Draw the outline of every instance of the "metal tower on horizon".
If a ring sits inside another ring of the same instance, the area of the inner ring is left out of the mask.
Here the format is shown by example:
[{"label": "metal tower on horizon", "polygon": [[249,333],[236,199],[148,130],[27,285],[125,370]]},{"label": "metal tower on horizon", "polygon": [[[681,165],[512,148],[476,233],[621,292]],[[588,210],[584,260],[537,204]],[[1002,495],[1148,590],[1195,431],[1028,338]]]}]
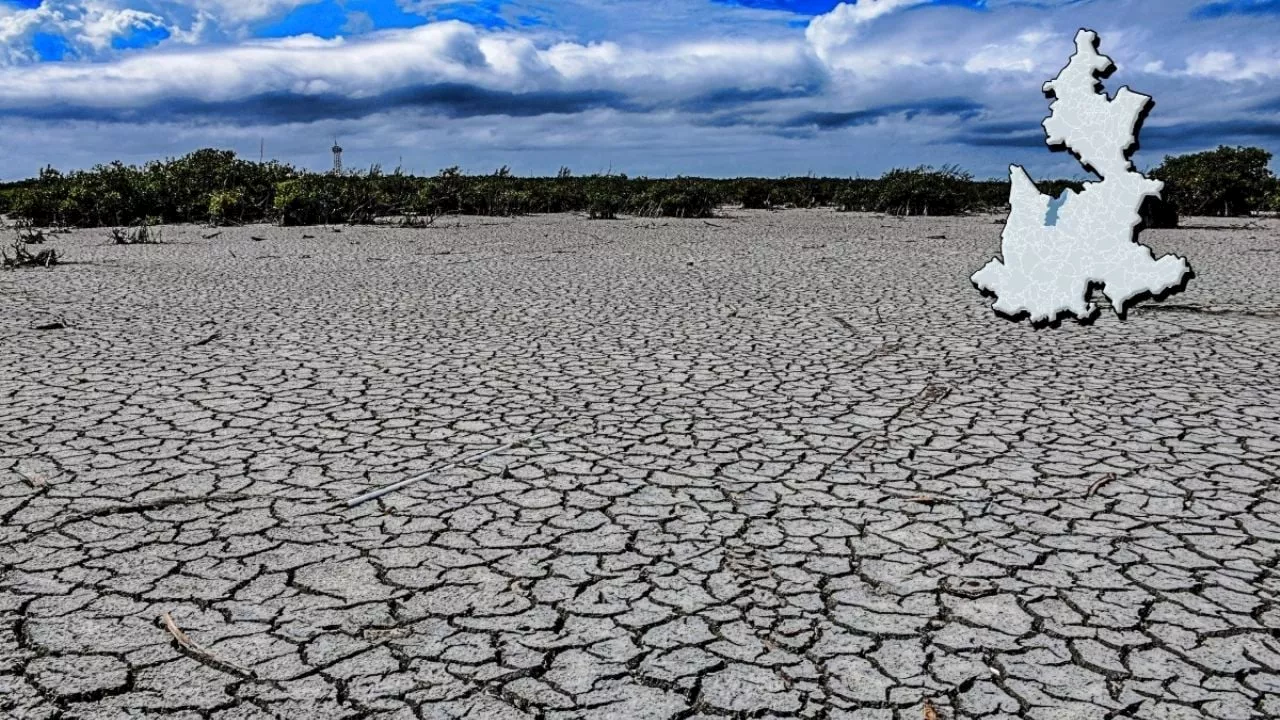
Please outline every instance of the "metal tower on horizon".
[{"label": "metal tower on horizon", "polygon": [[338,144],[335,136],[333,148],[332,149],[334,161],[333,162],[333,174],[341,174],[343,169],[342,158],[343,149]]}]

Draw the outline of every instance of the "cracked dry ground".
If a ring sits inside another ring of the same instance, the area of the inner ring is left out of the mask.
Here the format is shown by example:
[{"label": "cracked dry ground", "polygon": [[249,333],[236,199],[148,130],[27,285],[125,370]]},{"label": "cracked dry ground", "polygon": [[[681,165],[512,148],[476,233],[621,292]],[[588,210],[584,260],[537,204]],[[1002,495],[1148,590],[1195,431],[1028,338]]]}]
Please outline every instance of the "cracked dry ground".
[{"label": "cracked dry ground", "polygon": [[[903,220],[820,211],[732,212],[714,220],[589,222],[570,216],[464,220],[428,230],[236,228],[167,228],[165,246],[106,246],[104,231],[79,231],[53,240],[73,264],[0,275],[0,442],[0,614],[0,716],[15,718],[816,718],[1259,718],[1280,716],[1280,491],[1280,221],[1146,233],[1147,243],[1189,256],[1198,274],[1186,293],[1094,324],[1040,331],[996,318],[966,278],[999,249],[993,217]],[[555,434],[349,510],[343,501],[443,462],[548,428]],[[34,329],[64,315],[66,329]]]}]

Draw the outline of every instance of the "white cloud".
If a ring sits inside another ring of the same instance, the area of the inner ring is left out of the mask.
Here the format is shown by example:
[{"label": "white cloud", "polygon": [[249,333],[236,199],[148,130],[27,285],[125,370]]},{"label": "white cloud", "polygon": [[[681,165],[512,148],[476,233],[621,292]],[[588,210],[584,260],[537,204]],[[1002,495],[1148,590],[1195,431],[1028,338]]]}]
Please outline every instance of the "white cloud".
[{"label": "white cloud", "polygon": [[1280,77],[1280,57],[1273,56],[1239,57],[1233,52],[1213,50],[1193,54],[1187,58],[1183,74],[1193,76],[1204,77],[1228,81],[1241,81],[1256,80]]},{"label": "white cloud", "polygon": [[217,102],[274,92],[337,93],[351,97],[371,96],[397,88],[438,83],[459,83],[509,92],[596,90],[631,92],[654,98],[671,98],[725,87],[768,88],[815,80],[821,69],[802,43],[703,42],[648,49],[627,48],[611,43],[587,45],[562,43],[541,50],[526,38],[512,33],[484,33],[464,23],[450,20],[407,30],[382,31],[357,38],[325,40],[312,36],[245,42],[229,47],[151,52],[102,63],[82,64],[51,63],[0,70],[0,107],[19,108],[53,102],[88,108],[133,107],[178,98]]},{"label": "white cloud", "polygon": [[[286,145],[291,134],[328,136],[328,131],[287,124],[297,116],[281,110],[273,122],[249,117],[252,98],[268,95],[327,96],[342,106],[434,84],[461,85],[466,114],[496,113],[484,92],[610,98],[561,112],[553,102],[494,123],[433,118],[428,140],[483,152],[572,153],[578,144],[627,148],[643,164],[647,147],[678,147],[690,155],[731,147],[745,148],[742,163],[775,147],[817,147],[852,164],[873,151],[860,143],[925,147],[920,159],[936,163],[963,161],[973,152],[1001,154],[997,168],[1007,167],[1009,153],[1044,151],[1006,146],[947,145],[947,137],[966,122],[956,113],[886,113],[873,122],[821,132],[793,119],[812,113],[849,113],[933,98],[960,98],[988,108],[974,123],[1015,118],[1034,134],[1045,109],[1039,85],[1065,64],[1076,28],[1085,25],[1100,31],[1104,51],[1120,64],[1112,89],[1126,82],[1158,99],[1157,124],[1240,111],[1250,102],[1248,82],[1280,76],[1280,65],[1269,43],[1277,22],[1260,18],[1232,26],[1244,31],[1228,44],[1214,39],[1212,22],[1189,22],[1187,13],[1199,0],[1169,0],[1161,14],[1150,13],[1150,1],[1118,0],[1048,8],[991,0],[983,13],[956,6],[923,6],[923,0],[860,0],[813,19],[804,31],[788,25],[794,15],[690,0],[517,0],[502,11],[509,20],[524,12],[540,14],[545,24],[491,31],[454,21],[372,33],[364,19],[353,16],[347,38],[250,39],[245,28],[315,0],[48,0],[38,9],[18,10],[0,5],[0,67],[0,114],[7,129],[56,108],[69,108],[65,117],[94,119],[99,112],[138,107],[140,117],[163,117],[174,108],[224,103],[198,126],[172,119],[163,132],[115,121],[102,137],[139,132],[138,147],[161,134],[210,145],[258,132]],[[358,122],[344,119],[361,110],[324,115],[323,102],[312,121],[338,126],[347,147],[402,146],[421,116],[389,111]],[[38,31],[65,34],[81,62],[31,64],[30,37]],[[171,35],[159,48],[116,55],[111,41],[141,28],[164,26]],[[403,3],[425,12],[440,4],[429,0]],[[112,159],[122,144],[103,144],[103,159]],[[1219,100],[1210,109],[1202,101],[1208,91]]]},{"label": "white cloud", "polygon": [[[903,8],[919,5],[928,0],[863,0],[855,3],[841,3],[828,13],[814,18],[806,28],[806,38],[820,58],[831,64],[838,65],[854,51],[864,31],[864,26],[881,17]],[[880,64],[911,64],[894,62],[883,58]]]}]

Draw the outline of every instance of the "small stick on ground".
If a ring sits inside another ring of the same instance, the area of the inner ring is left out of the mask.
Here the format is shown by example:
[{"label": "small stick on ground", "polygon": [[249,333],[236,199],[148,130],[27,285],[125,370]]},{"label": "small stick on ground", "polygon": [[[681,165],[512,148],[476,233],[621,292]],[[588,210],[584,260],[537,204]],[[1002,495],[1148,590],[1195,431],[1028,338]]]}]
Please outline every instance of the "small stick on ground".
[{"label": "small stick on ground", "polygon": [[252,673],[245,669],[219,659],[207,650],[193,641],[184,631],[179,628],[169,612],[165,611],[160,617],[164,626],[181,648],[212,666],[232,672],[245,677],[252,677]]},{"label": "small stick on ground", "polygon": [[832,316],[832,319],[839,324],[846,330],[852,333],[856,333],[857,331],[853,325],[843,318],[838,316]]},{"label": "small stick on ground", "polygon": [[1085,497],[1089,497],[1094,495],[1096,491],[1106,484],[1111,482],[1117,479],[1115,473],[1108,473],[1091,485]]},{"label": "small stick on ground", "polygon": [[217,231],[201,235],[203,239],[212,239],[217,237],[221,235],[223,231]]},{"label": "small stick on ground", "polygon": [[530,443],[538,439],[554,434],[555,429],[534,434],[519,440],[509,442],[494,448],[474,454],[452,462],[446,465],[428,470],[424,472],[380,489],[371,491],[347,501],[346,506],[353,507],[369,500],[376,499],[433,475],[453,469],[463,464],[479,460],[492,454]]},{"label": "small stick on ground", "polygon": [[250,238],[251,240],[259,242],[266,241],[266,237],[255,236],[251,236]]},{"label": "small stick on ground", "polygon": [[187,347],[197,347],[205,345],[219,338],[220,336],[220,331],[216,331],[203,339],[196,342]]}]

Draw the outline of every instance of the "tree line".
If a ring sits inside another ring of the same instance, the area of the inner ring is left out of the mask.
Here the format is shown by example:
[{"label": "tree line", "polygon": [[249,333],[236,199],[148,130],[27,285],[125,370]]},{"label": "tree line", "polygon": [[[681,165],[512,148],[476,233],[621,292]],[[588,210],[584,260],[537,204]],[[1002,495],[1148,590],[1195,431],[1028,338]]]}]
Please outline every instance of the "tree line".
[{"label": "tree line", "polygon": [[[951,215],[999,210],[1008,206],[1008,181],[977,180],[957,166],[894,169],[877,178],[802,177],[715,179],[688,177],[657,179],[612,174],[576,176],[565,167],[555,177],[517,178],[505,167],[486,175],[466,175],[454,166],[428,178],[377,168],[338,174],[307,172],[283,163],[247,161],[226,150],[201,149],[182,157],[135,166],[116,162],[66,174],[47,167],[36,178],[0,185],[0,212],[34,226],[87,227],[185,223],[236,224],[271,222],[287,225],[370,223],[389,216],[420,224],[444,215],[516,215],[533,213],[578,212],[599,220],[624,215],[706,218],[725,205],[754,209],[832,207],[845,211],[879,212],[900,215]],[[1180,215],[1245,215],[1261,210],[1280,210],[1280,183],[1267,167],[1272,155],[1261,148],[1223,147],[1211,151],[1170,157],[1148,174],[1166,183],[1163,202],[1151,202],[1142,210],[1148,226],[1173,227]],[[1080,191],[1081,180],[1040,181],[1040,190],[1055,196],[1068,187]]]}]

